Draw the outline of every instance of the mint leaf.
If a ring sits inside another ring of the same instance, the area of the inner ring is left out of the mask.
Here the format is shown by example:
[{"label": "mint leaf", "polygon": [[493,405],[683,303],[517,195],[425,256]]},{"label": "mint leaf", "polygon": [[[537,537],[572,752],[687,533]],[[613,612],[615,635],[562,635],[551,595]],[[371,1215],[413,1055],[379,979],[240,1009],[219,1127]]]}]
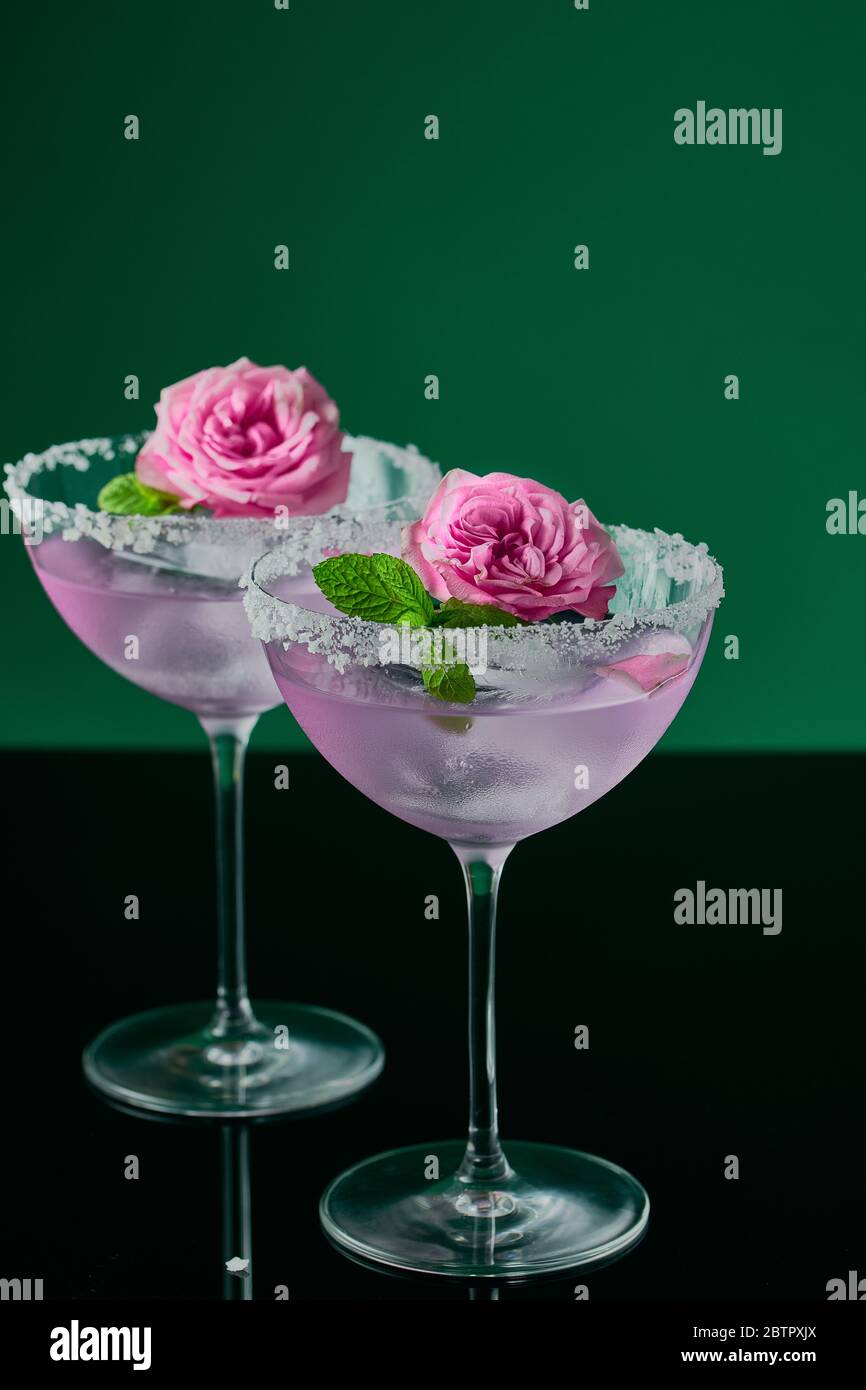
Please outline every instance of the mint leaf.
[{"label": "mint leaf", "polygon": [[114,514],[152,516],[169,514],[180,510],[179,499],[176,495],[160,491],[141,482],[133,472],[115,477],[102,487],[97,497],[97,506],[100,510]]},{"label": "mint leaf", "polygon": [[523,620],[493,604],[470,604],[454,598],[449,598],[437,611],[435,618],[436,625],[448,628],[458,628],[488,626],[510,627],[520,625],[528,625]]},{"label": "mint leaf", "polygon": [[474,679],[467,665],[462,663],[453,665],[445,665],[422,669],[422,675],[425,688],[430,695],[447,702],[469,703],[474,700],[476,692]]},{"label": "mint leaf", "polygon": [[348,615],[382,623],[406,622],[413,627],[427,626],[434,618],[433,602],[415,571],[404,561],[389,554],[346,554],[323,560],[313,568],[313,575],[319,588],[335,608]]}]

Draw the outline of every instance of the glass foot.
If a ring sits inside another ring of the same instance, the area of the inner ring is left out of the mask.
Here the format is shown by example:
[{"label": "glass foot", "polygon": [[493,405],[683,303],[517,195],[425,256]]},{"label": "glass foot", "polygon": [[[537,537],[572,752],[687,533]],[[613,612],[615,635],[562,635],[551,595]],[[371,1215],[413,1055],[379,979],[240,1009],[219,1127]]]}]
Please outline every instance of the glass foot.
[{"label": "glass foot", "polygon": [[215,1036],[209,1029],[214,1007],[212,1003],[181,1005],[146,1012],[121,1020],[104,1030],[82,1053],[85,1076],[95,1088],[128,1105],[176,1115],[239,1118],[305,1112],[336,1105],[368,1086],[381,1073],[385,1054],[380,1040],[365,1026],[341,1014],[318,1007],[269,1001],[253,1003],[257,1023],[244,1037],[229,1040]]},{"label": "glass foot", "polygon": [[512,1172],[486,1191],[463,1183],[456,1175],[465,1151],[465,1142],[449,1141],[391,1151],[363,1161],[334,1180],[321,1198],[320,1213],[326,1234],[349,1255],[398,1269],[468,1278],[524,1279],[606,1260],[636,1244],[647,1224],[650,1203],[642,1185],[617,1165],[581,1152],[534,1143],[515,1143],[505,1146]]}]

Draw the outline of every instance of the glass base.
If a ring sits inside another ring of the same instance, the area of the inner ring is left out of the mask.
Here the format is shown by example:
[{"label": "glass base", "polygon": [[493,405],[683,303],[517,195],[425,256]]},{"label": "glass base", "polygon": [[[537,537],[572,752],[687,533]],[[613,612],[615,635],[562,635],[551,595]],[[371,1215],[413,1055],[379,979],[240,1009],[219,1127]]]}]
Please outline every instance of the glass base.
[{"label": "glass base", "polygon": [[381,1073],[385,1054],[380,1040],[365,1026],[341,1014],[318,1007],[267,1001],[253,1004],[257,1025],[241,1038],[218,1038],[209,1029],[215,1007],[210,1002],[162,1008],[123,1019],[104,1030],[82,1053],[85,1076],[96,1089],[127,1105],[175,1115],[239,1118],[306,1112],[339,1104],[368,1086]]},{"label": "glass base", "polygon": [[346,1253],[358,1259],[418,1273],[477,1278],[525,1279],[611,1259],[638,1242],[647,1224],[650,1203],[642,1185],[617,1165],[581,1152],[541,1144],[515,1143],[505,1146],[511,1172],[493,1188],[482,1189],[464,1183],[456,1176],[465,1152],[465,1142],[449,1141],[396,1150],[367,1159],[335,1179],[321,1198],[320,1215],[327,1236]]}]

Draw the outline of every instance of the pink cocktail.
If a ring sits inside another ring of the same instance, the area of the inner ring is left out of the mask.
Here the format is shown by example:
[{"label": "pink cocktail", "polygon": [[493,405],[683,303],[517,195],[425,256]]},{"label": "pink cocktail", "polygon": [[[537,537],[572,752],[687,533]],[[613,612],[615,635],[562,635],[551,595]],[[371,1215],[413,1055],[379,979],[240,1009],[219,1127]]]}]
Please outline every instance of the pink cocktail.
[{"label": "pink cocktail", "polygon": [[[234,576],[208,575],[179,567],[180,560],[188,560],[188,546],[174,557],[176,566],[154,562],[153,557],[119,554],[84,536],[73,544],[54,533],[29,552],[46,593],[71,630],[106,664],[144,690],[204,717],[256,716],[275,705],[273,681],[260,652],[251,646],[237,579],[248,561],[249,544],[225,545],[215,553],[220,560],[228,560]],[[308,573],[294,581],[298,594],[309,594],[312,582]]]},{"label": "pink cocktail", "polygon": [[[470,918],[470,1118],[468,1142],[434,1141],[370,1158],[335,1179],[322,1197],[321,1218],[329,1237],[354,1257],[408,1270],[473,1278],[528,1277],[607,1259],[636,1243],[646,1226],[649,1203],[641,1184],[616,1165],[588,1154],[531,1143],[500,1144],[494,1069],[493,968],[496,895],[503,863],[514,844],[583,810],[627,776],[658,742],[693,686],[723,592],[721,569],[703,548],[663,534],[611,527],[624,567],[609,618],[463,630],[460,658],[473,670],[475,691],[465,702],[444,702],[430,694],[421,675],[430,658],[379,623],[340,615],[321,594],[293,602],[279,547],[256,563],[249,578],[246,604],[253,632],[263,641],[280,694],[316,747],[349,782],[391,813],[450,842],[464,870]],[[396,537],[384,527],[374,549],[394,552]]]},{"label": "pink cocktail", "polygon": [[219,947],[217,1003],[179,1004],[126,1018],[106,1029],[84,1052],[84,1069],[92,1084],[117,1101],[171,1114],[242,1116],[307,1111],[345,1099],[373,1081],[384,1063],[381,1043],[365,1026],[328,1009],[267,1000],[251,1005],[247,992],[243,926],[242,781],[245,748],[258,716],[279,702],[266,657],[250,633],[242,606],[241,575],[261,552],[279,541],[290,572],[286,581],[296,598],[314,593],[310,567],[340,543],[363,545],[369,526],[412,514],[439,474],[435,466],[416,452],[364,438],[345,439],[353,460],[347,500],[324,514],[216,517],[208,511],[121,515],[100,511],[95,500],[109,480],[129,471],[147,434],[57,446],[8,468],[7,491],[26,522],[26,539],[36,575],[65,623],[99,659],[139,687],[194,713],[209,736],[216,786]]},{"label": "pink cocktail", "polygon": [[[278,688],[297,721],[335,769],[373,801],[413,825],[462,846],[510,846],[579,812],[607,793],[649,753],[678,712],[695,679],[710,629],[709,620],[697,639],[686,669],[676,679],[667,679],[649,695],[626,676],[569,673],[565,688],[539,696],[533,684],[505,683],[507,673],[491,671],[478,677],[480,690],[471,708],[449,705],[447,713],[425,693],[418,677],[407,669],[373,667],[340,674],[299,642],[284,650],[273,642],[268,650]],[[319,605],[319,594],[305,600],[308,606]]]}]

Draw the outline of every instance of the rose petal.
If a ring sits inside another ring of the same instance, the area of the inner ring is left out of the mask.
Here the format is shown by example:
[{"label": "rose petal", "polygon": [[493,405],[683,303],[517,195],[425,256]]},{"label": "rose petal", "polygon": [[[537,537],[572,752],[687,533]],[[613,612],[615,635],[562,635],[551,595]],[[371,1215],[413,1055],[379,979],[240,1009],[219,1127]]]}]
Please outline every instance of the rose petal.
[{"label": "rose petal", "polygon": [[606,677],[621,677],[633,687],[649,693],[668,681],[683,673],[689,666],[689,656],[681,652],[661,652],[657,653],[637,655],[609,665],[595,668],[597,674]]}]

